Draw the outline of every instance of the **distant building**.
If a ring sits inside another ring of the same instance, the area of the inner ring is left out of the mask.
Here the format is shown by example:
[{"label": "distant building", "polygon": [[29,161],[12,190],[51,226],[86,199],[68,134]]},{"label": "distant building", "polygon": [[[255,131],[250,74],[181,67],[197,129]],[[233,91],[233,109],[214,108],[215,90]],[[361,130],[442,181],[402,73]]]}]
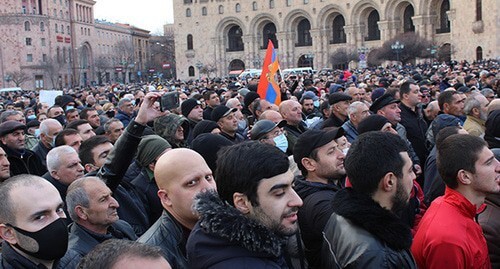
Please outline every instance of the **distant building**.
[{"label": "distant building", "polygon": [[499,6],[496,0],[402,0],[362,0],[341,0],[337,1],[315,0],[239,0],[234,1],[184,0],[174,0],[174,10],[177,76],[181,79],[198,78],[200,69],[208,65],[215,67],[218,76],[226,76],[229,71],[261,67],[268,40],[271,39],[278,50],[281,68],[309,66],[318,69],[331,66],[329,59],[331,55],[341,48],[348,48],[355,51],[361,48],[373,49],[381,46],[383,42],[403,32],[415,32],[436,44],[440,50],[448,53],[450,59],[473,61],[479,59],[495,58],[499,56],[498,38],[500,29],[497,25]]},{"label": "distant building", "polygon": [[94,10],[95,1],[91,0],[2,0],[0,12],[0,88],[13,86],[21,81],[21,87],[25,89],[48,89],[91,85],[91,83],[114,82],[126,82],[140,79],[137,74],[145,73],[146,63],[149,58],[149,31],[125,24],[114,24],[94,19]]}]

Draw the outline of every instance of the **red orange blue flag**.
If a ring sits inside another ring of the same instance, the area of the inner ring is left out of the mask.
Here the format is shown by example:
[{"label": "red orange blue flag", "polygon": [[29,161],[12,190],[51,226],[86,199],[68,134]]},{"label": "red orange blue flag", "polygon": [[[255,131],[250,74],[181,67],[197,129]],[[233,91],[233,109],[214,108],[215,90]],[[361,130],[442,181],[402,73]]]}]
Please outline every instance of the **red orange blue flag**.
[{"label": "red orange blue flag", "polygon": [[271,40],[269,40],[263,65],[257,92],[260,97],[272,103],[279,105],[281,102],[281,92],[279,87],[277,81],[279,66],[277,54],[275,49]]}]

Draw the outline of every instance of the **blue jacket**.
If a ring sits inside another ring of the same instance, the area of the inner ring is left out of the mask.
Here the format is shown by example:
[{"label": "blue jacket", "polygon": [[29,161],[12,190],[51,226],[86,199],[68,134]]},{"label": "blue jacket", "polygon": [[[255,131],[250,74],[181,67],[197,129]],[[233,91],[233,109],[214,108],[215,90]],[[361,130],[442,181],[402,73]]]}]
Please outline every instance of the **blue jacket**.
[{"label": "blue jacket", "polygon": [[343,128],[345,132],[344,133],[345,136],[349,142],[349,143],[353,143],[353,142],[359,135],[358,131],[356,129],[350,120],[346,121],[341,127]]}]

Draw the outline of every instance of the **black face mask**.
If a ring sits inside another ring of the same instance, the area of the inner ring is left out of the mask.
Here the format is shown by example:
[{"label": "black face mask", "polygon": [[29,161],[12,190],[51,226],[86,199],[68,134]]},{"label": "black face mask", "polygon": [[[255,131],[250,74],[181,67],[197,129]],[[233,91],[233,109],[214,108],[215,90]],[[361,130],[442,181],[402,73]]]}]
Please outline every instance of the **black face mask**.
[{"label": "black face mask", "polygon": [[113,110],[109,110],[111,111],[107,111],[106,114],[109,118],[113,118],[115,115],[115,111]]},{"label": "black face mask", "polygon": [[60,122],[62,126],[65,126],[65,122],[66,120],[64,115],[62,114],[54,118],[55,119]]},{"label": "black face mask", "polygon": [[35,240],[38,246],[38,251],[34,252],[29,251],[25,249],[18,244],[14,245],[17,248],[29,255],[35,258],[42,260],[50,261],[55,260],[62,258],[65,254],[67,250],[68,244],[68,232],[65,220],[64,218],[60,218],[38,231],[34,232],[29,232],[22,229],[9,224],[9,226],[21,234]]}]

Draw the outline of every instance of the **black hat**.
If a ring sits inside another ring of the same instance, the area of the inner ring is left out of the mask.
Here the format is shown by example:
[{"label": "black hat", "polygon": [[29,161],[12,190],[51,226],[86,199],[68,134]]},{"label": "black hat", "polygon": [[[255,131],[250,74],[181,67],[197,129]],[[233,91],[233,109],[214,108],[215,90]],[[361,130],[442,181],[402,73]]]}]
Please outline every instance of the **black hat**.
[{"label": "black hat", "polygon": [[216,169],[217,153],[220,149],[224,147],[233,145],[234,143],[230,141],[230,140],[219,134],[203,133],[198,136],[197,138],[192,141],[191,148],[202,156],[207,164],[211,170],[215,173]]},{"label": "black hat", "polygon": [[457,91],[463,93],[467,93],[471,92],[471,88],[470,88],[466,86],[462,86],[458,88]]},{"label": "black hat", "polygon": [[293,154],[295,162],[300,166],[302,158],[310,156],[311,152],[315,149],[325,145],[338,138],[344,135],[344,128],[333,128],[326,130],[320,130],[312,129],[305,132],[300,135],[297,140],[293,150]]},{"label": "black hat", "polygon": [[344,93],[340,92],[334,92],[336,93],[332,93],[329,97],[329,104],[332,105],[333,105],[339,102],[344,101],[348,101],[352,100],[352,97]]},{"label": "black hat", "polygon": [[26,125],[27,128],[36,127],[40,126],[40,122],[38,120],[34,119],[35,120],[30,120]]},{"label": "black hat", "polygon": [[464,80],[465,83],[469,83],[471,80],[475,78],[475,76],[473,75],[469,75],[465,77]]},{"label": "black hat", "polygon": [[260,98],[259,94],[253,91],[250,91],[245,95],[244,100],[244,106],[247,107],[255,100],[258,98]]},{"label": "black hat", "polygon": [[370,107],[370,111],[374,112],[372,113],[377,113],[377,111],[390,104],[394,103],[398,103],[401,101],[397,99],[395,99],[391,94],[387,94],[387,93],[383,95],[375,100]]},{"label": "black hat", "polygon": [[429,79],[425,79],[421,81],[417,84],[420,86],[431,85],[432,83]]},{"label": "black hat", "polygon": [[25,131],[26,127],[23,123],[17,121],[11,120],[10,120],[0,124],[0,137],[2,137],[13,132],[21,129]]},{"label": "black hat", "polygon": [[257,140],[261,138],[271,131],[275,128],[278,127],[282,127],[286,125],[286,121],[284,120],[281,121],[277,124],[269,120],[260,120],[255,123],[250,132],[250,136],[252,140]]},{"label": "black hat", "polygon": [[181,111],[183,116],[188,117],[189,113],[198,105],[201,105],[200,101],[197,100],[193,98],[190,98],[182,102],[181,107]]},{"label": "black hat", "polygon": [[230,108],[224,105],[220,105],[216,107],[212,110],[211,117],[212,121],[217,122],[222,118],[228,116],[230,113],[235,112],[239,109],[235,108]]},{"label": "black hat", "polygon": [[360,135],[363,133],[371,131],[380,131],[382,128],[386,123],[390,123],[388,119],[383,116],[376,114],[374,114],[367,117],[360,122],[357,128],[357,130]]},{"label": "black hat", "polygon": [[218,128],[218,124],[210,120],[202,120],[196,124],[193,130],[193,139],[194,139],[198,136],[204,133],[211,133],[214,129]]}]

